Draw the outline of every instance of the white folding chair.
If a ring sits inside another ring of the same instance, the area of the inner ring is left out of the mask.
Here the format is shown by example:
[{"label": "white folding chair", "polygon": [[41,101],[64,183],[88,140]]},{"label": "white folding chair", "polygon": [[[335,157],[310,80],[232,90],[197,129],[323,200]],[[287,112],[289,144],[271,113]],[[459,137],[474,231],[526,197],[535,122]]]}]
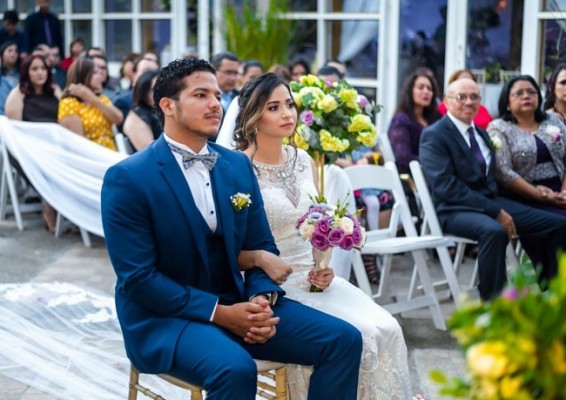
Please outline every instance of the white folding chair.
[{"label": "white folding chair", "polygon": [[17,181],[21,178],[15,169],[10,163],[7,147],[4,140],[2,140],[0,131],[0,150],[2,162],[0,185],[0,219],[5,220],[8,214],[13,214],[15,218],[17,226],[21,232],[24,228],[22,214],[30,212],[38,212],[42,210],[42,203],[28,204],[20,204],[17,188]]},{"label": "white folding chair", "polygon": [[[445,249],[454,243],[449,239],[441,236],[418,236],[411,217],[398,172],[393,162],[386,162],[384,167],[373,165],[362,165],[350,167],[345,169],[351,181],[353,190],[372,188],[392,191],[395,201],[389,229],[368,232],[366,244],[360,251],[356,251],[353,257],[353,266],[360,289],[384,306],[392,314],[428,307],[432,315],[434,325],[439,329],[447,329],[440,308],[428,267],[425,249]],[[390,273],[393,255],[410,251],[423,288],[424,294],[420,296],[410,298],[392,303],[387,303],[389,297]],[[383,256],[382,272],[378,290],[374,293],[367,277],[362,260],[361,254],[374,254]],[[460,290],[451,263],[442,266],[454,298],[458,299]],[[395,237],[399,221],[405,230],[405,237]]]},{"label": "white folding chair", "polygon": [[[477,242],[471,239],[452,235],[444,235],[437,218],[436,211],[420,163],[415,160],[410,162],[410,168],[413,179],[420,198],[424,217],[423,220],[423,229],[421,233],[430,234],[436,236],[445,236],[451,239],[456,245],[456,252],[454,260],[452,264],[456,275],[462,263],[466,246],[470,244],[477,244]],[[509,244],[506,252],[507,262],[510,267],[518,264],[518,260],[511,244]],[[471,288],[475,287],[479,281],[477,275],[478,269],[477,260],[476,260],[469,286]],[[417,281],[417,271],[414,269],[411,284],[411,289],[410,294],[415,292]],[[443,280],[434,283],[435,288],[447,285],[447,281]],[[442,254],[443,257],[450,256]]]},{"label": "white folding chair", "polygon": [[118,151],[123,154],[130,155],[134,153],[135,152],[130,142],[124,134],[120,132],[119,133],[115,127],[113,129],[114,133],[114,137]]}]

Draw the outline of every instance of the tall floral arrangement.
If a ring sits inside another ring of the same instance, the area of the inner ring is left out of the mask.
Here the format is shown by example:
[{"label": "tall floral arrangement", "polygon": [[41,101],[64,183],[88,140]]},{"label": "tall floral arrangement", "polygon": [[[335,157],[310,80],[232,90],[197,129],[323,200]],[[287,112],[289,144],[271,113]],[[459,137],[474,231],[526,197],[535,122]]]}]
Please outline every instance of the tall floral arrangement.
[{"label": "tall floral arrangement", "polygon": [[536,284],[529,283],[524,273],[516,273],[513,279],[514,283],[505,289],[501,296],[490,302],[468,302],[453,314],[449,322],[452,332],[465,352],[468,374],[466,378],[459,377],[447,378],[441,371],[435,371],[431,377],[441,385],[441,394],[448,395],[458,399],[485,400],[507,399],[520,400],[538,399],[543,400],[566,399],[566,254],[560,258],[559,275],[551,282],[547,291],[541,292]]},{"label": "tall floral arrangement", "polygon": [[[377,141],[377,130],[373,120],[375,114],[380,111],[381,107],[370,102],[346,81],[342,80],[334,83],[320,79],[313,75],[307,75],[300,78],[300,82],[291,82],[291,87],[294,99],[299,111],[299,121],[295,138],[297,145],[308,152],[313,158],[322,172],[325,157],[331,163],[342,154],[349,154],[361,146],[374,147]],[[324,178],[319,173],[319,180],[321,184]]]}]

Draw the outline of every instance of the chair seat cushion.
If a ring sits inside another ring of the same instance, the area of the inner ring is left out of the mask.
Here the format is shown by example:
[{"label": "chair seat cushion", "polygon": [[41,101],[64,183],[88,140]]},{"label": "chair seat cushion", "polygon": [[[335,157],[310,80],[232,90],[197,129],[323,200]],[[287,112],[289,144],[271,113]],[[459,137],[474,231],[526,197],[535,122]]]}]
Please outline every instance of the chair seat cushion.
[{"label": "chair seat cushion", "polygon": [[438,247],[450,246],[454,245],[453,241],[446,237],[436,236],[420,236],[416,237],[399,237],[382,239],[374,241],[367,242],[360,252],[363,254],[394,254],[408,251],[426,249]]}]

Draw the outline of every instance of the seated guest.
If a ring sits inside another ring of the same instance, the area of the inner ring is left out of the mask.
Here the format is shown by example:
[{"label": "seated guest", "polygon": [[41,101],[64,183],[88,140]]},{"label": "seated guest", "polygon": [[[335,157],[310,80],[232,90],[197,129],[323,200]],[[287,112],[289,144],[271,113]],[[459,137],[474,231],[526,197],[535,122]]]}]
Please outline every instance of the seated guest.
[{"label": "seated guest", "polygon": [[288,68],[288,67],[285,66],[281,64],[273,64],[268,70],[267,72],[271,72],[275,73],[284,79],[286,83],[292,82],[291,81],[291,74]]},{"label": "seated guest", "polygon": [[345,78],[347,74],[347,70],[345,64],[335,59],[331,59],[326,61],[323,67],[329,66],[332,67],[336,68],[339,72],[340,76],[339,75],[339,79],[343,79]]},{"label": "seated guest", "polygon": [[[121,111],[124,121],[133,106],[133,88],[135,85],[137,79],[145,72],[151,70],[159,70],[159,64],[155,60],[147,58],[141,57],[134,63],[133,70],[132,87],[121,95],[117,97],[113,100],[113,104]],[[118,124],[118,129],[121,133],[123,129],[122,124]]]},{"label": "seated guest", "polygon": [[496,167],[495,153],[487,132],[474,126],[473,119],[477,113],[481,96],[477,85],[472,79],[464,78],[455,81],[449,85],[446,97],[447,115],[423,131],[421,139],[419,158],[431,189],[431,193],[442,229],[447,233],[472,239],[479,242],[478,262],[479,280],[479,292],[482,299],[489,300],[500,293],[506,282],[506,249],[510,238],[519,237],[522,245],[535,267],[540,268],[539,283],[543,288],[557,272],[556,252],[566,247],[566,217],[534,208],[499,195],[494,172]]},{"label": "seated guest", "polygon": [[252,79],[262,74],[264,69],[263,65],[259,61],[255,60],[249,60],[242,63],[242,75],[240,79],[239,86],[240,88]]},{"label": "seated guest", "polygon": [[566,124],[566,63],[561,63],[556,66],[547,82],[546,89],[545,101],[543,109],[548,113],[552,113],[558,115]]},{"label": "seated guest", "polygon": [[307,75],[311,73],[311,68],[308,62],[301,58],[297,58],[290,63],[288,68],[290,72],[292,80],[298,82],[301,76]]},{"label": "seated guest", "polygon": [[0,47],[0,75],[4,76],[12,80],[16,83],[19,81],[19,73],[20,65],[19,52],[17,44],[13,42],[7,42]]},{"label": "seated guest", "polygon": [[103,89],[102,93],[111,100],[115,98],[120,95],[121,88],[120,83],[118,79],[110,76],[108,72],[108,62],[105,56],[95,55],[93,56],[89,56],[86,58],[92,59],[95,65],[95,70],[99,71],[103,78]]},{"label": "seated guest", "polygon": [[70,52],[68,57],[64,58],[61,63],[61,67],[64,71],[68,71],[71,65],[76,59],[80,57],[85,50],[85,43],[83,39],[79,38],[76,38],[71,41],[69,48]]},{"label": "seated guest", "polygon": [[433,100],[438,96],[438,87],[432,75],[427,74],[423,68],[408,76],[405,80],[400,93],[397,109],[391,121],[388,131],[388,135],[400,174],[410,174],[409,163],[414,160],[419,160],[419,143],[422,130],[439,119],[440,115]]},{"label": "seated guest", "polygon": [[16,10],[6,10],[3,14],[3,26],[0,30],[0,45],[9,42],[13,42],[17,44],[18,48],[21,52],[24,48],[25,40],[24,33],[17,29],[17,25],[19,21],[19,16]]},{"label": "seated guest", "polygon": [[128,114],[123,125],[123,133],[129,140],[136,151],[138,151],[144,148],[159,137],[162,130],[158,119],[154,112],[153,90],[158,73],[158,69],[144,72],[137,80],[133,92],[133,107]]},{"label": "seated guest", "polygon": [[332,84],[339,81],[341,79],[341,75],[338,69],[334,67],[330,66],[324,66],[318,70],[317,75],[318,77],[328,84]]},{"label": "seated guest", "polygon": [[542,98],[540,89],[534,78],[528,75],[521,75],[510,79],[505,85],[500,96],[498,106],[500,117],[489,124],[488,132],[497,145],[495,176],[507,196],[535,207],[558,213],[566,216],[566,181],[565,170],[566,154],[565,143],[566,127],[557,114],[548,114],[541,110]]},{"label": "seated guest", "polygon": [[[492,117],[489,112],[484,106],[480,104],[477,115],[474,119],[474,124],[482,129],[486,129],[488,125],[491,121]],[[467,69],[459,69],[452,73],[449,78],[448,85],[458,79],[465,78],[471,79],[475,82],[477,82],[475,75],[471,71]],[[444,102],[438,104],[438,110],[442,115],[446,114],[447,110],[446,106]]]},{"label": "seated guest", "polygon": [[0,115],[5,115],[5,104],[8,96],[14,87],[16,87],[17,83],[15,83],[13,79],[5,77],[0,75]]},{"label": "seated guest", "polygon": [[102,93],[104,76],[99,70],[95,70],[94,62],[90,59],[80,58],[73,63],[68,73],[67,85],[63,92],[58,111],[58,122],[68,129],[112,150],[117,150],[113,135],[112,125],[121,123],[123,118],[119,109],[113,106],[110,100]]},{"label": "seated guest", "polygon": [[[57,85],[54,84],[51,72],[45,59],[39,55],[31,55],[24,60],[21,68],[19,86],[15,87],[10,93],[6,101],[6,116],[11,119],[15,120],[33,122],[57,122],[58,105],[61,92]],[[43,217],[46,229],[51,232],[55,232],[56,218],[56,213],[55,209],[45,202],[43,212]],[[12,164],[17,168],[22,176],[26,177],[16,160],[12,160]]]}]

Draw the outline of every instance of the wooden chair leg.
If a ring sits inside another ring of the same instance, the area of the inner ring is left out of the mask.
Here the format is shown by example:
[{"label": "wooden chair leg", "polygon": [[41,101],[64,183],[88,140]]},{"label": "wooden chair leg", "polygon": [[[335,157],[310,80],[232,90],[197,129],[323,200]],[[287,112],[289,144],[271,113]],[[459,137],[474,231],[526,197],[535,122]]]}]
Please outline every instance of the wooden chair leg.
[{"label": "wooden chair leg", "polygon": [[129,391],[128,396],[128,400],[137,400],[137,392],[136,385],[138,385],[139,379],[139,372],[132,365],[130,369]]},{"label": "wooden chair leg", "polygon": [[275,371],[276,396],[276,400],[286,400],[288,395],[287,390],[287,376],[286,367],[282,367]]}]

